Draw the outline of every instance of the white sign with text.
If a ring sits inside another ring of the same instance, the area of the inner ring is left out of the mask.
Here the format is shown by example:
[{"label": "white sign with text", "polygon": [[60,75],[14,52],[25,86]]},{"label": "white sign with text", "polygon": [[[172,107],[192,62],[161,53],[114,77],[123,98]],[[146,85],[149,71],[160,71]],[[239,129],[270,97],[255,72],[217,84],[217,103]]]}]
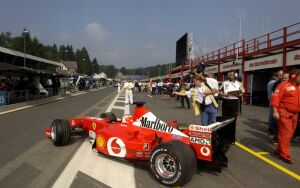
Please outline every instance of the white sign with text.
[{"label": "white sign with text", "polygon": [[295,65],[299,65],[300,63],[300,50],[295,50],[297,51],[291,51],[287,53],[287,58],[286,65],[288,66]]},{"label": "white sign with text", "polygon": [[277,54],[279,55],[274,55],[263,58],[260,58],[248,61],[245,61],[245,71],[249,71],[265,69],[273,68],[277,67],[281,67],[282,65],[282,54]]},{"label": "white sign with text", "polygon": [[220,67],[220,72],[228,72],[228,71],[241,69],[242,65],[242,61],[240,60],[236,60],[238,61],[233,61],[221,64]]}]

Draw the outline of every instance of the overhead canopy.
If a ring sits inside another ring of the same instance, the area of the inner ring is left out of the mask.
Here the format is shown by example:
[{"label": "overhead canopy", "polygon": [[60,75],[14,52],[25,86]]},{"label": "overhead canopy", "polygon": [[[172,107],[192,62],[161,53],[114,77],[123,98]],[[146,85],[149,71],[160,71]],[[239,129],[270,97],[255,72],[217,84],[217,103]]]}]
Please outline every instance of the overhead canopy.
[{"label": "overhead canopy", "polygon": [[35,75],[55,76],[68,76],[68,75],[60,73],[53,73],[48,71],[35,69],[30,68],[26,67],[22,67],[6,63],[0,62],[0,72],[20,73],[29,73]]},{"label": "overhead canopy", "polygon": [[[63,66],[62,63],[60,63],[46,59],[35,56],[29,54],[25,54],[26,55],[26,59],[29,59],[34,60],[40,62],[41,62],[52,65],[59,67],[62,67]],[[24,56],[24,53],[9,49],[5,48],[0,46],[0,52],[11,55],[21,57],[23,58]]]}]

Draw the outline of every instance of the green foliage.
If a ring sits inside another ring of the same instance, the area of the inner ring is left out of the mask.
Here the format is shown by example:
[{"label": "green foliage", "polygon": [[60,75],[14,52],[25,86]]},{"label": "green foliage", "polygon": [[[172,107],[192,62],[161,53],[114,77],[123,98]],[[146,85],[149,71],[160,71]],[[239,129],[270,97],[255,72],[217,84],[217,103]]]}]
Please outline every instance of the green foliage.
[{"label": "green foliage", "polygon": [[30,32],[24,33],[22,29],[20,36],[13,37],[11,32],[7,31],[0,34],[0,46],[22,52],[24,52],[24,41],[26,48],[26,53],[47,59],[59,62],[60,61],[76,61],[78,66],[77,73],[82,74],[91,75],[95,73],[99,73],[104,72],[109,78],[114,78],[119,71],[124,75],[142,75],[143,78],[156,76],[168,74],[168,73],[175,64],[168,64],[152,66],[141,68],[143,67],[134,68],[130,69],[126,69],[126,67],[117,68],[113,65],[99,65],[97,59],[95,58],[91,61],[88,50],[84,47],[77,49],[75,53],[72,45],[60,45],[58,48],[55,43],[51,46],[42,44],[36,36],[32,37]]}]

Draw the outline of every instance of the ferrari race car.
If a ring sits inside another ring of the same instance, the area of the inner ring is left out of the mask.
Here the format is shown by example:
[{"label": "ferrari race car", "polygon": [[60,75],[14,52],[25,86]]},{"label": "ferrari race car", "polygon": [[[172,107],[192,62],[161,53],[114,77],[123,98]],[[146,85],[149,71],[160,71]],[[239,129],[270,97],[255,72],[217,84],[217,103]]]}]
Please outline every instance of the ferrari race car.
[{"label": "ferrari race car", "polygon": [[218,117],[219,121],[208,126],[194,125],[190,125],[184,129],[178,129],[178,124],[174,121],[166,123],[161,120],[146,108],[144,106],[144,102],[135,102],[136,106],[133,115],[126,115],[121,119],[117,119],[113,113],[109,112],[101,114],[100,117],[88,117],[74,118],[69,120],[57,119],[53,121],[50,128],[46,128],[45,132],[47,137],[52,139],[54,145],[59,146],[68,144],[71,138],[72,133],[77,131],[82,130],[88,133],[92,143],[92,148],[100,153],[111,156],[131,160],[136,160],[148,162],[151,170],[155,178],[161,183],[168,186],[180,186],[188,182],[193,176],[197,168],[197,159],[217,163],[221,166],[227,166],[227,159],[225,155],[231,145],[235,140],[235,122],[234,118]]}]

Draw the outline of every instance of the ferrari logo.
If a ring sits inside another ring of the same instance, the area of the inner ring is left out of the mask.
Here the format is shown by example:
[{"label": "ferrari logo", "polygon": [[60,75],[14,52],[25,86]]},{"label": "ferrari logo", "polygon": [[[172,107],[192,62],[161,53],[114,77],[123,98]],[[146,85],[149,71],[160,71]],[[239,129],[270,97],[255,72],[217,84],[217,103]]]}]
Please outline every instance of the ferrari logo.
[{"label": "ferrari logo", "polygon": [[105,146],[105,140],[103,136],[101,135],[100,135],[96,138],[96,142],[99,147],[102,148]]},{"label": "ferrari logo", "polygon": [[95,131],[96,130],[96,126],[97,128],[96,123],[92,123],[92,127]]}]

